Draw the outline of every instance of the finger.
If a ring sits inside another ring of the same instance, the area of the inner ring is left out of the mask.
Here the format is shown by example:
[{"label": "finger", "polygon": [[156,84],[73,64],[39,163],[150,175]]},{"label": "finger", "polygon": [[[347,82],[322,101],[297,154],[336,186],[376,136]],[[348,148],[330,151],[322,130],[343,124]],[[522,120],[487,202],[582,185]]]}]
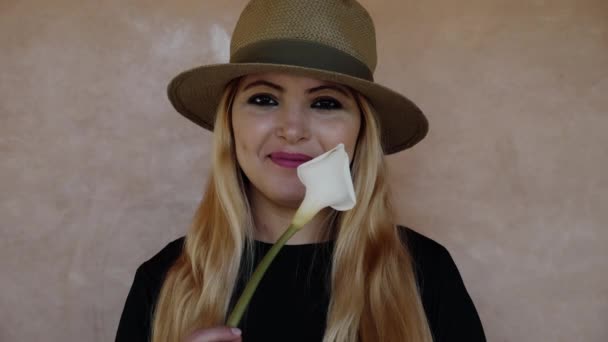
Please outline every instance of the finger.
[{"label": "finger", "polygon": [[186,341],[191,342],[205,342],[236,341],[240,341],[241,337],[241,333],[238,328],[222,327],[215,327],[213,328],[205,329],[197,331]]}]

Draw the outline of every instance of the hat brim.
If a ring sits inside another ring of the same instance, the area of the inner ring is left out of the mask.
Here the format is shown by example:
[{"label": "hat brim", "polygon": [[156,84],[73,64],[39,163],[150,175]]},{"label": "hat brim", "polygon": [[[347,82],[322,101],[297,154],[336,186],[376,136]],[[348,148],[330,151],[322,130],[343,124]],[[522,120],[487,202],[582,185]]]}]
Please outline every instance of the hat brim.
[{"label": "hat brim", "polygon": [[359,92],[367,98],[375,110],[380,122],[383,152],[387,155],[407,149],[415,145],[425,137],[428,131],[428,121],[419,107],[406,97],[392,90],[377,83],[338,73],[317,69],[278,64],[256,63],[226,63],[201,66],[181,73],[174,78],[168,86],[168,96],[173,106],[178,112],[198,125],[213,131],[216,112],[220,100],[225,87],[232,79],[249,74],[267,72],[287,72],[345,85]]}]

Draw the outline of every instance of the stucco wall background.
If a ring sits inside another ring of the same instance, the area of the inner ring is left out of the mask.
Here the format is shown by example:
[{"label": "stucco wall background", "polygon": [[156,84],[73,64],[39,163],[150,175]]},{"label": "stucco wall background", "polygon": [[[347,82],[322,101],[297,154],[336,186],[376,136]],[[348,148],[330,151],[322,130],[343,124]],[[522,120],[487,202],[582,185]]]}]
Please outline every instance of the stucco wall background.
[{"label": "stucco wall background", "polygon": [[[444,244],[451,252],[479,310],[489,341],[608,341],[608,132],[608,2],[602,0],[362,1],[376,21],[379,53],[377,80],[411,97],[425,110],[432,126],[428,138],[412,150],[388,158],[399,221]],[[208,173],[210,135],[172,110],[165,95],[166,84],[178,71],[201,64],[227,61],[229,37],[244,1],[39,1],[0,0],[0,341],[111,341],[136,267],[170,241],[184,234],[199,199]]]}]

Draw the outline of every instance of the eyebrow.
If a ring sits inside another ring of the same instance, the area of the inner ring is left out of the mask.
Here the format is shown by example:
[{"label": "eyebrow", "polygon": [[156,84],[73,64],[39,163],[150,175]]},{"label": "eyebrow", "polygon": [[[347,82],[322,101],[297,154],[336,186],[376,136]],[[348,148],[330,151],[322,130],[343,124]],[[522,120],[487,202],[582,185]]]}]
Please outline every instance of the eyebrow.
[{"label": "eyebrow", "polygon": [[[325,89],[331,89],[337,91],[347,97],[350,97],[347,91],[343,87],[336,85],[327,84],[308,89],[307,92],[308,94],[319,91]],[[258,86],[264,85],[277,90],[277,91],[284,92],[284,88],[274,83],[264,80],[259,80],[250,83],[244,87],[243,91],[247,90],[253,87]]]}]

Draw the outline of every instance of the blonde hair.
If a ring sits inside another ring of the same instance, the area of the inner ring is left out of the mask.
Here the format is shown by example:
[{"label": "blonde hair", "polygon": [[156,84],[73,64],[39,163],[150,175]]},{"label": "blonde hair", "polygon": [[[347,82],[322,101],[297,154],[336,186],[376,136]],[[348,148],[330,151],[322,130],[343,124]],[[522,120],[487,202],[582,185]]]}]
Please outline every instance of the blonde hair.
[{"label": "blonde hair", "polygon": [[[363,119],[352,167],[353,179],[358,205],[350,211],[333,213],[335,245],[332,258],[331,291],[324,342],[377,341],[410,341],[431,342],[432,338],[417,286],[411,257],[407,245],[403,243],[393,222],[379,128],[372,107],[364,97],[353,91]],[[238,279],[240,266],[249,275],[253,267],[253,220],[246,193],[245,178],[237,164],[231,122],[231,108],[238,86],[238,79],[227,86],[218,108],[214,129],[213,164],[205,194],[195,214],[191,227],[186,236],[182,253],[167,273],[153,315],[152,342],[181,341],[198,329],[225,324],[233,292]]]}]

